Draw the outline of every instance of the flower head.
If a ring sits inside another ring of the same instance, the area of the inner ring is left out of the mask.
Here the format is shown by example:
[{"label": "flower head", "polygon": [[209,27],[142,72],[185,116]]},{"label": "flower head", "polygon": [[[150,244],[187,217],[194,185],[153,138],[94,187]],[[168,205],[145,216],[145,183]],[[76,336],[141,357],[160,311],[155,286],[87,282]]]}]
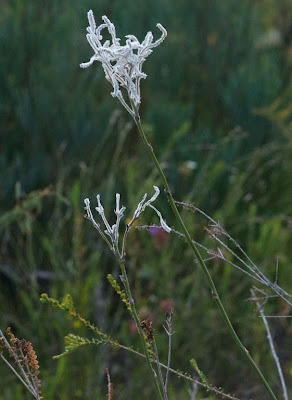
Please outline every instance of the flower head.
[{"label": "flower head", "polygon": [[[119,235],[119,228],[120,222],[124,215],[124,211],[127,209],[124,206],[120,207],[120,195],[118,192],[116,195],[116,207],[114,211],[116,215],[116,222],[111,226],[107,219],[105,215],[104,209],[101,203],[100,197],[99,193],[96,197],[98,206],[94,208],[100,216],[104,224],[105,228],[104,232],[110,239],[113,252],[118,247]],[[154,186],[155,193],[150,199],[146,201],[147,194],[144,195],[141,201],[138,205],[131,220],[128,225],[129,229],[131,227],[135,220],[137,220],[146,207],[150,207],[155,211],[159,218],[161,227],[167,232],[170,233],[171,229],[166,223],[162,217],[161,213],[151,204],[158,196],[160,192],[158,187]],[[96,222],[91,211],[90,202],[88,198],[84,199],[86,213],[85,217],[91,221],[94,227],[98,230],[101,235],[104,235],[100,227],[100,224]]]},{"label": "flower head", "polygon": [[171,232],[171,228],[167,225],[163,218],[161,213],[157,210],[157,208],[150,203],[154,202],[160,193],[160,191],[158,187],[157,186],[153,186],[153,187],[155,191],[154,195],[148,200],[146,202],[147,194],[148,193],[145,193],[141,201],[138,205],[135,211],[132,219],[129,225],[133,223],[135,220],[139,218],[141,214],[145,209],[148,206],[154,210],[158,216],[160,220],[161,227],[167,232],[169,233]]},{"label": "flower head", "polygon": [[[124,206],[120,207],[120,195],[118,192],[116,195],[116,207],[114,211],[116,215],[116,223],[111,226],[110,225],[105,215],[103,207],[101,203],[99,194],[96,196],[97,200],[98,207],[94,207],[101,217],[106,228],[104,232],[110,239],[113,246],[118,246],[119,230],[119,225],[122,218],[126,209]],[[87,213],[86,217],[91,220],[94,226],[101,232],[100,225],[96,223],[93,217],[90,206],[90,202],[87,197],[84,201],[85,205],[85,209]]]},{"label": "flower head", "polygon": [[[133,116],[134,112],[124,99],[121,88],[124,88],[127,92],[130,102],[134,104],[135,108],[138,109],[141,101],[140,92],[140,80],[144,79],[148,76],[142,72],[142,66],[147,57],[152,53],[152,49],[158,46],[167,36],[167,32],[161,24],[156,24],[161,33],[161,37],[157,40],[153,42],[153,34],[150,32],[147,33],[144,40],[140,43],[138,39],[133,35],[126,35],[126,45],[120,45],[120,39],[116,37],[115,25],[105,16],[101,17],[104,23],[98,26],[96,24],[92,10],[91,9],[88,13],[89,26],[87,29],[87,39],[94,52],[94,54],[88,62],[80,64],[80,67],[86,68],[93,64],[94,61],[101,61],[104,70],[106,79],[112,84],[113,88],[112,96],[118,98],[129,113]],[[102,43],[103,37],[101,33],[106,27],[111,37],[111,41],[107,40]]]}]

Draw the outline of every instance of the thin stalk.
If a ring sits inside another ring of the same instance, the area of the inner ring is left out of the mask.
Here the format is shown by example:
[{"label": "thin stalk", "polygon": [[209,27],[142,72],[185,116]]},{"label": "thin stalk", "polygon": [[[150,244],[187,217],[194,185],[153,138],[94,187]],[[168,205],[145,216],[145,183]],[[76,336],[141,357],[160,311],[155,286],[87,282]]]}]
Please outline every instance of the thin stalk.
[{"label": "thin stalk", "polygon": [[256,296],[255,290],[251,289],[252,296],[254,297],[256,303],[257,309],[259,312],[264,324],[266,330],[268,342],[269,342],[271,352],[275,362],[278,372],[283,392],[283,396],[284,400],[288,400],[288,396],[287,389],[285,381],[280,362],[278,355],[277,355],[273,340],[271,331],[263,310],[264,306],[262,303],[261,305],[259,300]]},{"label": "thin stalk", "polygon": [[[209,386],[199,381],[187,374],[169,367],[166,365],[154,359],[150,359],[151,361],[157,365],[159,365],[163,368],[170,371],[172,373],[179,377],[199,386],[207,390],[208,391],[213,391],[216,395],[232,400],[241,400],[238,398],[225,393],[221,390],[213,386]],[[138,356],[144,358],[146,358],[145,354],[143,354],[137,351],[130,347],[127,347],[123,345],[116,342],[115,345],[116,346],[120,349],[122,349]]]},{"label": "thin stalk", "polygon": [[161,367],[160,365],[158,351],[155,339],[155,336],[153,336],[153,340],[152,343],[154,351],[156,361],[157,365],[158,373],[161,384],[163,391],[163,398],[164,400],[168,400],[167,391],[167,389],[164,383]]},{"label": "thin stalk", "polygon": [[172,312],[170,312],[167,317],[166,320],[167,326],[167,330],[164,326],[164,328],[168,336],[168,348],[167,367],[168,367],[166,373],[164,386],[167,391],[169,376],[169,371],[171,359],[172,343],[172,334],[173,336],[172,327]]},{"label": "thin stalk", "polygon": [[158,380],[154,375],[154,371],[152,367],[151,361],[147,347],[146,340],[143,332],[140,325],[140,320],[137,313],[134,300],[132,294],[127,274],[125,264],[125,257],[121,256],[121,255],[117,247],[115,249],[115,254],[120,267],[123,278],[123,282],[125,290],[131,309],[131,314],[135,321],[137,328],[139,334],[141,339],[143,349],[150,374],[156,390],[157,396],[159,400],[163,400],[162,394],[160,388]]},{"label": "thin stalk", "polygon": [[135,114],[134,119],[143,142],[146,147],[151,158],[155,165],[163,183],[165,190],[167,196],[173,212],[186,238],[188,243],[192,249],[204,273],[209,285],[212,295],[213,300],[215,301],[220,311],[226,325],[234,341],[239,349],[247,359],[253,369],[259,377],[270,396],[273,400],[277,400],[277,398],[260,370],[249,353],[249,352],[243,345],[235,331],[229,318],[221,301],[215,285],[210,273],[190,235],[181,217],[174,200],[166,178],[158,160],[155,154],[152,146],[148,141],[143,129],[139,113],[133,102],[132,107]]},{"label": "thin stalk", "polygon": [[[25,386],[31,391],[29,388],[31,387],[31,383],[23,367],[17,354],[17,352],[13,351],[8,341],[0,329],[0,336],[4,342],[5,346],[12,355],[21,372],[23,377],[24,377],[26,384]],[[10,366],[10,367],[18,377],[20,376],[16,373],[16,372],[12,366]],[[4,357],[1,352],[1,356],[4,361]],[[19,379],[22,381],[20,378]]]},{"label": "thin stalk", "polygon": [[26,388],[34,395],[35,395],[32,391],[30,387],[27,384],[17,372],[13,367],[6,359],[2,354],[1,352],[0,355],[0,356],[7,365],[14,373]]}]

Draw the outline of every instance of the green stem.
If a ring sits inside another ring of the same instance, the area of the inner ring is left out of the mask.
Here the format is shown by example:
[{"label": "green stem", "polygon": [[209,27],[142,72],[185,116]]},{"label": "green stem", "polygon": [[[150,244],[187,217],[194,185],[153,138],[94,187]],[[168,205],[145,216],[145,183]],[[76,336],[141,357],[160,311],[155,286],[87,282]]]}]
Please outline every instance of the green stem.
[{"label": "green stem", "polygon": [[123,282],[125,290],[131,309],[131,314],[135,321],[139,335],[140,335],[141,340],[149,371],[156,390],[157,396],[159,400],[163,400],[163,399],[158,380],[155,376],[153,368],[152,369],[151,361],[147,347],[146,340],[144,334],[140,325],[140,320],[137,313],[129,282],[126,270],[125,263],[125,257],[121,255],[117,247],[115,247],[115,254],[120,267],[123,278]]},{"label": "green stem", "polygon": [[229,318],[221,301],[215,285],[210,273],[188,231],[182,219],[175,203],[166,178],[157,158],[155,154],[152,146],[148,141],[143,129],[138,111],[132,103],[133,110],[136,114],[134,119],[143,142],[147,149],[149,154],[157,169],[162,181],[170,204],[173,212],[186,238],[188,243],[192,249],[207,279],[212,295],[212,297],[216,303],[220,311],[229,331],[237,346],[247,359],[255,372],[259,377],[272,399],[277,400],[277,399],[271,388],[246,348],[243,345],[235,331]]}]

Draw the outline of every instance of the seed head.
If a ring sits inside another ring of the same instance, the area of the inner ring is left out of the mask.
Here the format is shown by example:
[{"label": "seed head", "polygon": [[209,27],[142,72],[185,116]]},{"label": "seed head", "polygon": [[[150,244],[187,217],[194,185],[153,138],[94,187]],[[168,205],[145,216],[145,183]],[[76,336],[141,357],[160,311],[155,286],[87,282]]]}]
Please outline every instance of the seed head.
[{"label": "seed head", "polygon": [[[134,117],[133,105],[137,111],[141,102],[140,91],[140,79],[144,79],[148,76],[142,72],[142,66],[147,57],[152,53],[152,49],[158,46],[164,40],[167,35],[167,30],[158,22],[157,27],[161,32],[161,37],[154,42],[152,32],[147,33],[142,43],[133,35],[126,35],[126,45],[120,45],[120,40],[116,35],[115,25],[105,16],[101,17],[104,23],[98,26],[96,24],[92,9],[88,13],[89,26],[87,29],[87,39],[95,54],[87,62],[80,64],[80,67],[86,68],[93,64],[94,61],[100,61],[104,70],[106,79],[112,84],[113,88],[112,96],[118,98],[130,114]],[[107,29],[111,37],[111,41],[109,40],[102,41],[103,37],[101,33],[103,29]],[[130,101],[130,105],[125,101],[122,93],[122,89],[126,90]]]}]

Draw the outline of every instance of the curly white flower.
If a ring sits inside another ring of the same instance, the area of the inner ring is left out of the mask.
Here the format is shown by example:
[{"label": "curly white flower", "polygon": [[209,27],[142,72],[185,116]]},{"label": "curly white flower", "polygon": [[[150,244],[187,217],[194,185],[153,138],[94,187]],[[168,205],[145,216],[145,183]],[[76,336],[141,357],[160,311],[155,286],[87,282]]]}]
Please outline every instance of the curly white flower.
[{"label": "curly white flower", "polygon": [[141,201],[138,205],[135,211],[132,219],[129,225],[133,223],[135,220],[139,218],[141,214],[145,209],[148,206],[154,210],[157,214],[160,219],[160,223],[162,228],[167,232],[169,233],[171,232],[171,228],[167,225],[162,216],[162,214],[150,203],[154,202],[160,193],[160,191],[158,187],[157,186],[153,186],[155,191],[154,195],[148,200],[146,202],[147,194],[148,193],[145,193]]},{"label": "curly white flower", "polygon": [[[86,68],[93,64],[94,61],[101,61],[104,70],[106,79],[112,84],[113,88],[112,96],[118,98],[130,114],[134,117],[134,112],[124,99],[121,88],[126,89],[129,98],[137,110],[141,102],[140,91],[140,80],[144,79],[148,76],[142,72],[142,66],[147,57],[152,53],[152,49],[158,46],[164,40],[167,35],[167,31],[161,24],[157,24],[157,28],[162,32],[161,37],[157,40],[153,42],[153,34],[149,31],[141,44],[134,35],[126,35],[126,45],[120,45],[120,39],[116,37],[115,26],[105,15],[101,19],[105,22],[97,27],[92,10],[88,12],[89,27],[87,29],[87,39],[95,54],[90,58],[89,62],[80,64],[80,67]],[[108,39],[102,43],[103,38],[101,32],[106,27],[112,38],[111,43]]]},{"label": "curly white flower", "polygon": [[[101,217],[106,228],[104,231],[105,234],[109,236],[113,246],[117,246],[119,237],[119,225],[122,218],[126,209],[123,205],[120,209],[120,195],[118,192],[116,195],[116,207],[114,211],[116,215],[116,223],[111,227],[105,215],[103,207],[101,203],[99,193],[97,196],[97,201],[98,207],[94,207]],[[88,218],[99,231],[101,231],[100,226],[93,217],[90,206],[90,202],[87,197],[84,201],[85,205],[85,209],[87,213],[86,217]]]},{"label": "curly white flower", "polygon": [[[127,209],[124,206],[120,207],[120,195],[118,192],[116,195],[116,207],[114,211],[116,215],[116,220],[115,224],[111,226],[107,219],[105,215],[104,209],[101,203],[100,196],[98,193],[97,198],[97,202],[98,206],[94,208],[100,215],[105,227],[104,233],[109,237],[114,250],[118,246],[119,234],[119,228],[120,222],[124,215],[124,211]],[[135,220],[139,218],[141,214],[148,206],[154,210],[158,216],[160,220],[161,227],[167,232],[171,232],[171,228],[167,225],[162,216],[160,212],[151,204],[158,196],[160,192],[159,188],[156,186],[154,186],[155,193],[150,199],[146,201],[147,193],[143,196],[141,201],[138,205],[128,226],[131,226]],[[90,205],[90,201],[87,197],[84,201],[85,204],[86,216],[92,223],[97,230],[102,234],[100,226],[95,220],[92,213]]]}]

